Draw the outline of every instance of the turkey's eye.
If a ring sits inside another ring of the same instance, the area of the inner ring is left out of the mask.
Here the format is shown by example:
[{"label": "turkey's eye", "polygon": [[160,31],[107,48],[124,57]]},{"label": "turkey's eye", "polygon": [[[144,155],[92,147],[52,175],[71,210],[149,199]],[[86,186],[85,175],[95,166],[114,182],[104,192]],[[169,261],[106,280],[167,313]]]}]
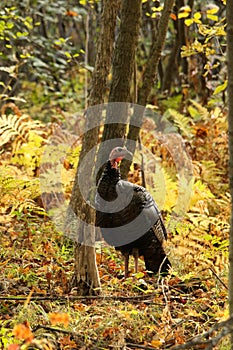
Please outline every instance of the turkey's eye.
[{"label": "turkey's eye", "polygon": [[124,151],[123,150],[123,148],[119,147],[118,147],[117,151],[120,152]]}]

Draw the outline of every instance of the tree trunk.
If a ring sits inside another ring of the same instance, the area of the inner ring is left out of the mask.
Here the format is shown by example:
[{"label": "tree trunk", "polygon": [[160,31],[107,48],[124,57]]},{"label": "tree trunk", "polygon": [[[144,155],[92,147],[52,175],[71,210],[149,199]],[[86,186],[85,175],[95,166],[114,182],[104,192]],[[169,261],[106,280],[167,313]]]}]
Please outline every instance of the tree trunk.
[{"label": "tree trunk", "polygon": [[[229,133],[229,170],[230,190],[232,202],[233,203],[233,1],[227,1],[226,6],[227,30],[227,40],[228,54],[227,58],[228,64],[228,119],[229,127],[228,125]],[[233,316],[233,205],[231,207],[231,215],[230,236],[229,259],[229,312],[230,316]],[[231,336],[231,349],[233,349],[233,336]]]},{"label": "tree trunk", "polygon": [[[171,51],[166,67],[164,71],[164,77],[162,83],[162,91],[168,92],[169,95],[171,88],[173,80],[175,75],[178,75],[178,60],[180,56],[180,50],[182,46],[186,44],[186,37],[185,35],[186,27],[184,23],[184,19],[179,19],[179,17],[175,23],[174,24],[174,28],[175,26],[176,33],[172,50]],[[178,17],[178,13],[180,9],[180,8],[184,6],[184,0],[176,0],[176,16]],[[185,60],[187,62],[186,57]]]},{"label": "tree trunk", "polygon": [[140,27],[141,15],[141,0],[122,0],[121,17],[121,21],[119,33],[116,44],[114,56],[113,61],[113,67],[112,80],[110,89],[109,102],[130,102],[130,91],[132,80],[132,75],[134,67],[135,56],[138,40],[139,31]]},{"label": "tree trunk", "polygon": [[118,0],[105,0],[103,10],[101,30],[99,35],[99,39],[97,47],[97,53],[95,67],[92,77],[91,89],[89,99],[89,105],[93,106],[104,102],[104,98],[107,87],[107,79],[110,69],[112,57],[115,34],[116,19],[117,13],[119,9],[120,1]]},{"label": "tree trunk", "polygon": [[[157,39],[156,41],[152,43],[149,57],[147,62],[143,76],[142,83],[139,89],[138,94],[138,99],[137,103],[142,106],[146,106],[148,99],[156,77],[158,65],[162,50],[165,42],[168,25],[170,14],[174,4],[174,0],[165,0],[164,7],[161,18],[159,23]],[[127,139],[137,141],[139,136],[140,129],[142,124],[143,117],[143,113],[140,115],[136,113],[132,115],[130,123]],[[124,176],[129,172],[130,162],[127,160],[123,160],[121,168],[121,172]],[[127,147],[130,151],[134,153],[135,149],[135,143],[129,141],[127,143]]]},{"label": "tree trunk", "polygon": [[[97,53],[95,67],[92,76],[92,82],[89,100],[89,106],[100,105],[87,110],[85,130],[78,166],[67,215],[66,228],[66,234],[71,238],[75,240],[75,272],[71,283],[71,287],[76,287],[78,295],[94,295],[100,293],[100,282],[96,263],[95,250],[95,230],[94,226],[95,218],[95,211],[88,203],[88,201],[83,198],[79,184],[79,172],[86,183],[83,184],[86,189],[90,189],[90,179],[93,173],[94,169],[95,152],[91,152],[90,161],[88,166],[83,166],[84,159],[88,152],[92,150],[98,143],[100,121],[102,110],[101,103],[103,103],[107,82],[107,78],[110,68],[113,48],[116,19],[118,8],[118,1],[114,0],[104,0],[101,25],[101,29],[97,46]],[[91,197],[93,192],[89,191],[87,200]]]},{"label": "tree trunk", "polygon": [[[110,90],[109,101],[110,103],[108,108],[102,140],[99,151],[99,158],[97,164],[101,164],[106,161],[109,153],[112,146],[110,141],[108,148],[103,142],[107,140],[121,139],[123,145],[126,129],[128,116],[126,103],[119,103],[120,102],[130,102],[130,94],[135,58],[140,26],[141,16],[141,0],[122,0],[121,13],[121,22],[115,48],[113,62],[112,80]],[[115,105],[110,102],[118,102],[118,104]],[[115,123],[113,127],[112,123]]]}]

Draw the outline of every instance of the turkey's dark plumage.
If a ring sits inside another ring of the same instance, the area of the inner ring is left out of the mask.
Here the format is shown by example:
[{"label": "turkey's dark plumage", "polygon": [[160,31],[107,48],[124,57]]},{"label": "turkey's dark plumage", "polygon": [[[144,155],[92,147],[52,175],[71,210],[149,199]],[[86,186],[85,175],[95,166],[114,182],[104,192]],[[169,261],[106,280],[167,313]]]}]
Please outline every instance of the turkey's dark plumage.
[{"label": "turkey's dark plumage", "polygon": [[[125,274],[127,277],[128,271],[128,258],[131,253],[135,259],[135,267],[137,271],[137,262],[138,256],[143,256],[147,270],[156,273],[160,270],[162,272],[167,272],[170,264],[162,245],[163,241],[167,238],[167,233],[160,213],[157,206],[149,193],[142,187],[121,179],[120,170],[113,165],[117,163],[117,155],[115,159],[108,161],[97,187],[96,202],[96,226],[100,227],[103,237],[107,243],[113,246],[123,254],[125,258]],[[123,150],[128,151],[119,147],[115,150]]]}]

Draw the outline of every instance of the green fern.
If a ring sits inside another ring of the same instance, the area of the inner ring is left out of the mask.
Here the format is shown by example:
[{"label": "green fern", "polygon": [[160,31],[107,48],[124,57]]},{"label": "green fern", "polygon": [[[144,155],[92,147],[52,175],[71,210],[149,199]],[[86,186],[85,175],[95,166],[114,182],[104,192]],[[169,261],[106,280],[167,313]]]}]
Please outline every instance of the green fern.
[{"label": "green fern", "polygon": [[201,162],[202,172],[201,176],[204,182],[209,183],[207,184],[212,184],[216,182],[218,178],[224,174],[222,170],[218,168],[217,167],[216,163],[212,160],[206,161],[207,160],[202,160]]},{"label": "green fern", "polygon": [[[195,108],[199,115],[203,120],[208,121],[209,119],[209,113],[208,109],[204,107],[199,103],[196,101],[191,99],[190,101]],[[190,113],[191,115],[193,114],[191,113]]]},{"label": "green fern", "polygon": [[182,133],[185,136],[190,139],[191,138],[193,137],[192,118],[185,116],[182,114],[173,109],[168,109],[165,114],[164,116],[168,118],[168,119],[172,119],[172,120],[178,128]]},{"label": "green fern", "polygon": [[202,209],[204,210],[208,203],[208,200],[213,200],[215,197],[206,184],[201,181],[202,180],[197,180],[193,185],[192,194],[190,204],[190,210],[193,211],[198,211],[198,212]]},{"label": "green fern", "polygon": [[20,146],[28,141],[30,133],[32,130],[36,133],[40,135],[44,135],[44,127],[42,123],[38,121],[32,120],[29,116],[24,114],[20,116],[11,114],[7,115],[0,115],[0,147],[2,147],[8,143],[11,143],[12,152],[15,153],[20,147]]},{"label": "green fern", "polygon": [[156,173],[152,175],[148,174],[146,177],[147,186],[148,190],[152,195],[158,205],[160,209],[162,209],[167,212],[172,212],[172,211],[176,204],[178,195],[178,190],[177,183],[174,181],[172,179],[165,169],[159,168],[159,166],[156,170]]},{"label": "green fern", "polygon": [[35,175],[35,171],[40,165],[41,159],[44,149],[43,142],[44,144],[44,138],[37,134],[33,131],[30,130],[28,136],[28,142],[23,144],[15,153],[13,157],[12,158],[12,162],[13,164],[17,164],[24,167],[26,171],[29,176],[33,176]]},{"label": "green fern", "polygon": [[201,171],[200,177],[203,182],[203,183],[207,184],[210,189],[212,193],[218,195],[218,193],[225,192],[226,188],[229,186],[222,181],[224,174],[225,176],[226,170],[224,169],[220,169],[215,162],[216,161],[210,160],[202,160],[199,164]]},{"label": "green fern", "polygon": [[[21,212],[25,210],[28,210],[36,212],[43,212],[43,209],[38,207],[38,206],[34,200],[36,198],[40,195],[40,186],[39,179],[31,179],[33,180],[25,179],[19,179],[15,176],[15,172],[12,167],[0,166],[0,204],[2,213],[6,212],[15,213],[16,211]],[[22,172],[19,176],[22,178]]]}]

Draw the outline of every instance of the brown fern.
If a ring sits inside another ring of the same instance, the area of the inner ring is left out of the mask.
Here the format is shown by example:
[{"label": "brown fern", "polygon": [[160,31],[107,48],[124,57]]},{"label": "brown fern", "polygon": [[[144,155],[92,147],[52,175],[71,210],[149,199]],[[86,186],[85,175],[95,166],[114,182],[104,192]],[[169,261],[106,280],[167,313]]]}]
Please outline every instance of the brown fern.
[{"label": "brown fern", "polygon": [[10,149],[12,153],[15,153],[20,147],[24,143],[28,142],[29,134],[32,129],[36,133],[40,135],[45,135],[45,127],[40,121],[32,120],[28,115],[24,114],[20,115],[14,114],[10,114],[8,115],[4,114],[0,116],[0,147],[2,147]]}]

